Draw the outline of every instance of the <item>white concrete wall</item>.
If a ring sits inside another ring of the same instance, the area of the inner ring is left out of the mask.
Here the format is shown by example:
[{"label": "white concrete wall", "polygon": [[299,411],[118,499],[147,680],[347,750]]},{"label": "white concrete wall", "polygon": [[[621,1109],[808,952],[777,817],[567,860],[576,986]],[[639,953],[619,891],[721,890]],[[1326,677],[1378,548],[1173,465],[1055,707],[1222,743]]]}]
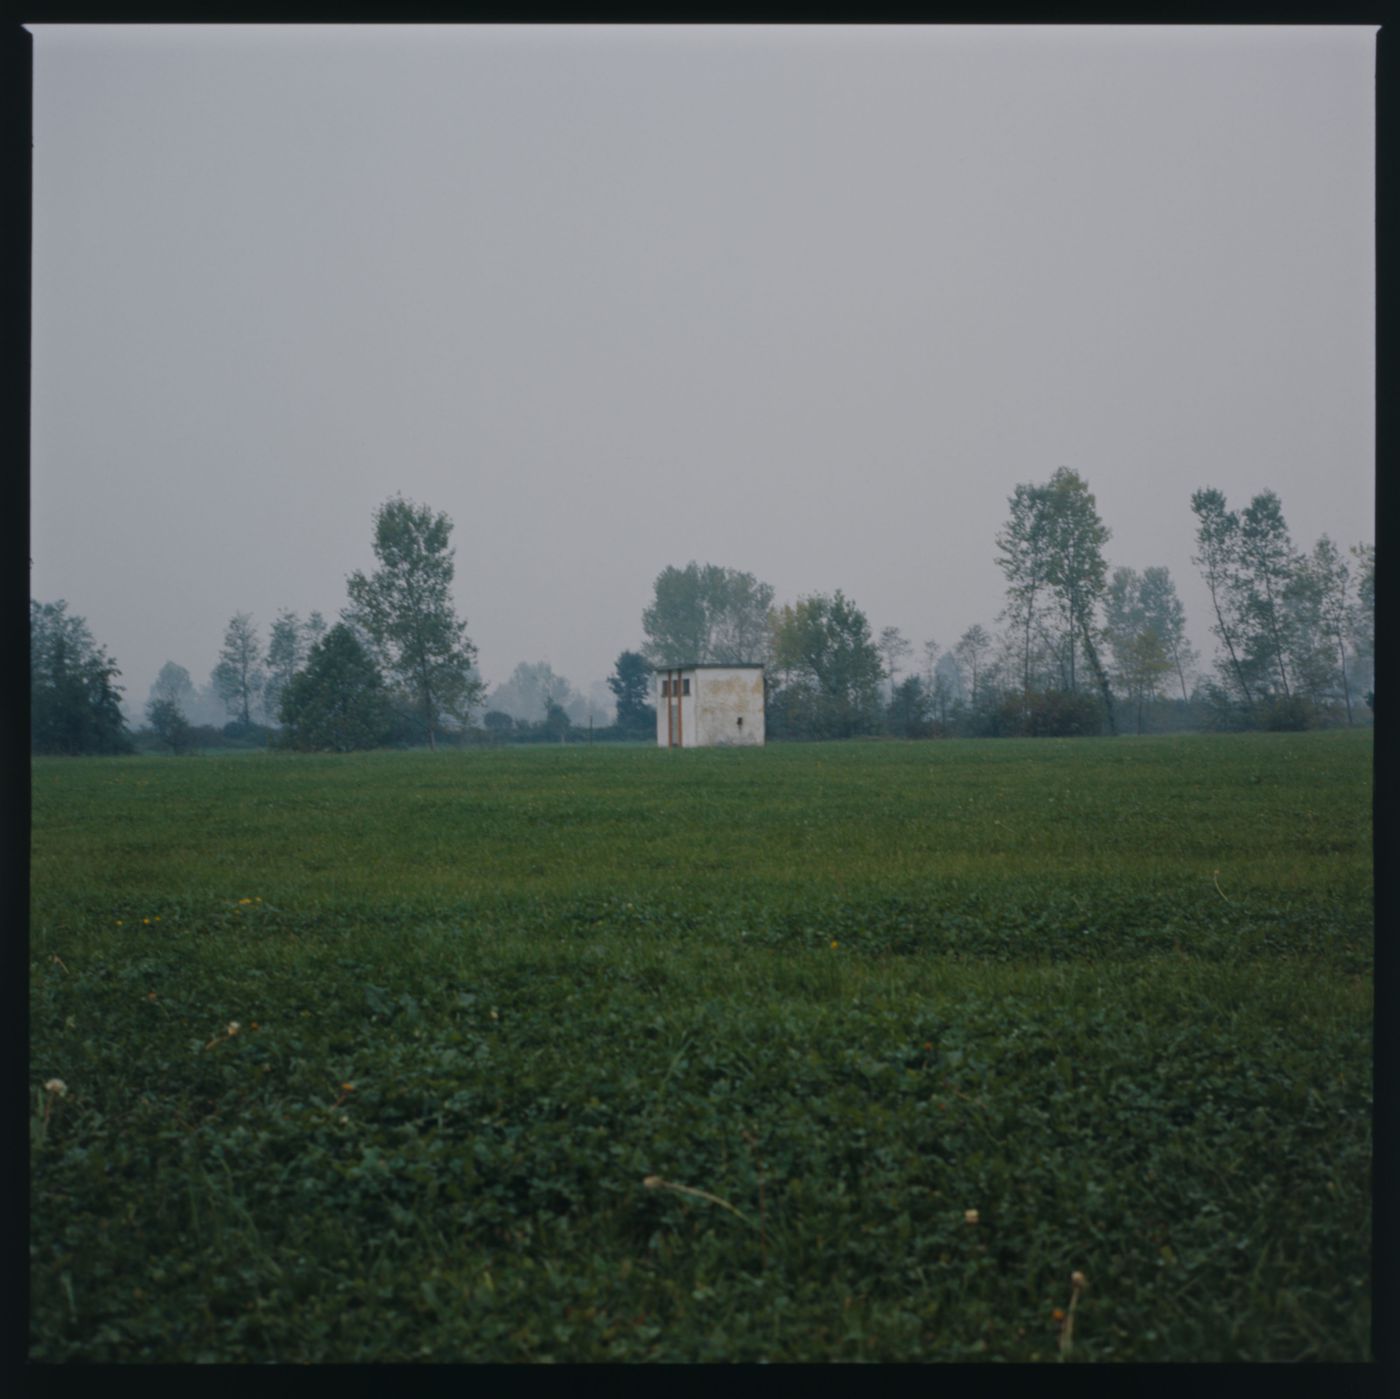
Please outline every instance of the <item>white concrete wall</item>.
[{"label": "white concrete wall", "polygon": [[695,671],[692,683],[692,695],[697,701],[696,746],[761,746],[764,742],[764,702],[762,670],[754,668],[705,668]]},{"label": "white concrete wall", "polygon": [[672,672],[680,681],[689,680],[691,694],[663,698],[660,690],[665,671],[655,675],[653,697],[657,710],[657,742],[666,747],[679,723],[681,746],[688,748],[704,746],[762,746],[765,741],[763,671],[755,668],[706,667]]}]

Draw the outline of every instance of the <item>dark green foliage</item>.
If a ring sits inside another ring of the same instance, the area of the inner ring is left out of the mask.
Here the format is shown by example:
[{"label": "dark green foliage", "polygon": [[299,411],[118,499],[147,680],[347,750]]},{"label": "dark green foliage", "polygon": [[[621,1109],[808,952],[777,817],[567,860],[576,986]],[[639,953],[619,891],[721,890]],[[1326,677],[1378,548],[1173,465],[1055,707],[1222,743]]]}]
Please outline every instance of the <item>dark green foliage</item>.
[{"label": "dark green foliage", "polygon": [[797,745],[730,752],[559,748],[86,763],[35,762],[30,983],[31,1079],[30,1359],[41,1362],[1053,1361],[1072,1270],[1082,1271],[1074,1361],[1370,1361],[1372,1023],[1370,733],[1346,731],[1090,742]]},{"label": "dark green foliage", "polygon": [[73,755],[129,753],[132,747],[120,706],[121,687],[115,683],[120,672],[114,661],[94,641],[83,617],[68,615],[66,601],[44,604],[30,600],[31,749],[36,753]]},{"label": "dark green foliage", "polygon": [[347,617],[369,637],[384,665],[405,692],[416,715],[422,740],[434,748],[444,720],[465,721],[483,689],[473,670],[476,648],[466,635],[465,621],[458,619],[450,593],[455,569],[449,541],[453,525],[448,516],[396,497],[375,510],[373,547],[379,566],[369,577],[357,570],[346,582],[351,605]]},{"label": "dark green foliage", "polygon": [[778,737],[843,738],[874,733],[879,724],[879,689],[884,670],[866,614],[839,590],[835,594],[806,597],[774,614],[774,666],[777,677],[769,694],[778,720]]},{"label": "dark green foliage", "polygon": [[1097,613],[1106,590],[1107,568],[1103,550],[1110,536],[1084,479],[1068,467],[1059,467],[1045,485],[1019,484],[1010,499],[1009,520],[997,537],[998,563],[1007,581],[1007,604],[1003,614],[1011,623],[1020,654],[1020,689],[1031,693],[1033,656],[1043,637],[1058,660],[1061,688],[1075,693],[1083,681],[1077,659],[1082,655],[1099,694],[1110,734],[1116,731],[1112,690],[1099,653],[1100,627]]},{"label": "dark green foliage", "polygon": [[488,710],[483,718],[483,725],[486,731],[494,737],[501,738],[515,730],[516,721],[508,714],[498,710]]},{"label": "dark green foliage", "polygon": [[1103,732],[1104,711],[1102,705],[1092,696],[1083,692],[1054,691],[1014,694],[1004,699],[996,714],[996,734],[1003,737],[1056,737],[1061,738],[1097,736]]},{"label": "dark green foliage", "polygon": [[388,741],[394,720],[386,690],[376,664],[348,626],[337,623],[311,649],[305,669],[294,675],[283,691],[280,716],[283,727],[280,745],[304,751],[347,752],[375,747]]},{"label": "dark green foliage", "polygon": [[178,755],[189,751],[193,743],[193,730],[176,702],[168,699],[152,699],[147,706],[147,719],[154,736],[161,745],[168,747],[173,755]]},{"label": "dark green foliage", "polygon": [[1299,732],[1314,726],[1316,719],[1316,709],[1305,697],[1296,694],[1289,696],[1271,695],[1256,704],[1255,726],[1271,732]]},{"label": "dark green foliage", "polygon": [[642,653],[626,650],[618,655],[612,675],[608,677],[607,683],[616,700],[616,725],[621,730],[643,734],[654,734],[656,723],[656,708],[648,701],[654,689],[653,670]]},{"label": "dark green foliage", "polygon": [[927,687],[918,675],[910,675],[895,687],[885,715],[887,732],[896,737],[913,739],[931,737],[933,730],[931,699]]},{"label": "dark green foliage", "polygon": [[560,741],[564,741],[569,733],[571,725],[567,713],[556,703],[551,701],[547,703],[545,718],[542,722],[542,727],[545,734]]},{"label": "dark green foliage", "polygon": [[1216,488],[1197,490],[1191,497],[1191,508],[1197,518],[1196,553],[1192,560],[1200,570],[1211,598],[1213,621],[1211,629],[1224,648],[1220,669],[1225,688],[1248,706],[1254,701],[1250,675],[1245,663],[1246,618],[1238,514],[1228,509],[1225,496]]}]

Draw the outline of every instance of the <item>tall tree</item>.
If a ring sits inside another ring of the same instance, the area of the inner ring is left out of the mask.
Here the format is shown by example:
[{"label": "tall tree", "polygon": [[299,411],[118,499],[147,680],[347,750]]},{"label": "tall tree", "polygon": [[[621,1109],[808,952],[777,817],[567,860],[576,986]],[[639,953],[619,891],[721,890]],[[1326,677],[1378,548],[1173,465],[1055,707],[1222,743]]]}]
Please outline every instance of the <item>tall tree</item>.
[{"label": "tall tree", "polygon": [[772,586],[760,581],[752,574],[710,564],[700,565],[693,561],[682,570],[668,565],[655,580],[652,601],[643,612],[644,654],[655,665],[755,663],[766,660],[770,613],[774,594]]},{"label": "tall tree", "polygon": [[1094,636],[1098,633],[1097,610],[1105,591],[1107,567],[1103,550],[1111,534],[1098,515],[1095,499],[1085,481],[1074,471],[1063,466],[1054,472],[1047,490],[1048,542],[1046,552],[1045,582],[1062,619],[1068,652],[1069,690],[1077,689],[1076,643],[1081,644],[1104,700],[1110,731],[1115,730],[1112,696],[1107,675],[1100,661]]},{"label": "tall tree", "polygon": [[35,753],[67,754],[117,754],[132,751],[120,704],[121,687],[115,683],[120,672],[114,660],[95,642],[84,618],[68,614],[66,602],[42,603],[30,599],[30,625],[31,746]]},{"label": "tall tree", "polygon": [[941,651],[939,644],[935,639],[929,638],[922,643],[922,652],[924,659],[923,677],[927,685],[931,688],[934,681],[935,668]]},{"label": "tall tree", "polygon": [[281,693],[278,716],[283,727],[281,745],[304,751],[346,752],[380,746],[387,741],[393,721],[389,698],[375,659],[348,625],[336,624],[311,648],[304,668],[295,673]]},{"label": "tall tree", "polygon": [[1160,567],[1147,568],[1141,575],[1127,566],[1114,569],[1104,597],[1104,631],[1115,671],[1130,703],[1136,708],[1138,732],[1142,732],[1144,703],[1158,696],[1165,675],[1175,669],[1185,700],[1189,696],[1184,673],[1194,654],[1185,636],[1184,613],[1167,569]]},{"label": "tall tree", "polygon": [[1160,584],[1155,598],[1144,582],[1144,576],[1127,566],[1114,569],[1106,590],[1104,604],[1104,631],[1116,675],[1135,713],[1137,733],[1143,733],[1145,704],[1157,696],[1172,664],[1163,635],[1163,620],[1150,612],[1153,602],[1161,603]]},{"label": "tall tree", "polygon": [[146,705],[146,715],[149,726],[159,742],[170,747],[173,756],[189,750],[192,737],[191,728],[182,710],[174,700],[154,697]]},{"label": "tall tree", "polygon": [[172,704],[188,719],[193,711],[196,701],[196,692],[188,669],[168,660],[163,665],[151,687],[147,703],[162,701]]},{"label": "tall tree", "polygon": [[1350,585],[1350,570],[1340,552],[1325,533],[1319,538],[1311,554],[1301,561],[1295,594],[1301,589],[1309,599],[1322,646],[1317,649],[1326,653],[1329,670],[1335,677],[1344,702],[1347,724],[1352,726],[1353,716],[1347,660],[1348,643],[1354,627],[1355,608]]},{"label": "tall tree", "polygon": [[879,706],[879,685],[884,671],[865,614],[839,590],[833,595],[816,595],[800,599],[794,607],[784,608],[776,639],[776,664],[792,676],[791,688],[798,690],[798,709],[813,736],[844,737],[873,730]]},{"label": "tall tree", "polygon": [[969,680],[969,702],[973,708],[977,707],[979,696],[979,673],[991,646],[991,639],[983,626],[975,623],[963,633],[953,651],[960,669],[966,672]]},{"label": "tall tree", "polygon": [[1197,519],[1196,548],[1192,561],[1200,570],[1210,595],[1215,620],[1210,630],[1226,648],[1228,666],[1221,669],[1247,704],[1253,705],[1254,697],[1245,665],[1243,623],[1241,616],[1241,576],[1240,523],[1236,513],[1229,510],[1223,493],[1213,488],[1204,488],[1193,493],[1190,506]]},{"label": "tall tree", "polygon": [[893,700],[895,685],[895,680],[899,670],[900,662],[912,655],[912,645],[902,634],[898,627],[886,626],[881,631],[876,646],[883,660],[886,679],[889,686],[889,697]]},{"label": "tall tree", "polygon": [[395,496],[375,511],[373,549],[380,566],[369,576],[358,570],[346,580],[350,604],[346,618],[360,627],[371,640],[387,670],[398,679],[410,696],[430,748],[434,748],[444,717],[465,721],[484,689],[474,672],[476,648],[466,636],[464,620],[458,620],[450,595],[455,566],[449,540],[453,526],[448,516]]},{"label": "tall tree", "polygon": [[219,661],[212,672],[211,681],[228,708],[244,725],[250,725],[252,708],[262,690],[266,674],[262,669],[260,644],[251,615],[239,612],[231,619],[226,629]]},{"label": "tall tree", "polygon": [[618,656],[612,675],[608,677],[607,683],[616,700],[616,725],[625,732],[654,730],[656,720],[655,711],[649,700],[652,690],[653,673],[644,656],[637,651],[625,650]]},{"label": "tall tree", "polygon": [[517,665],[508,680],[494,689],[488,698],[491,707],[526,723],[542,723],[547,718],[549,706],[553,704],[564,707],[579,698],[567,678],[554,672],[547,661],[522,662]]},{"label": "tall tree", "polygon": [[919,674],[910,674],[893,689],[885,714],[886,729],[891,736],[911,739],[928,737],[934,699],[929,688]]},{"label": "tall tree", "polygon": [[1196,661],[1196,653],[1186,634],[1185,614],[1169,570],[1164,566],[1147,567],[1141,576],[1140,599],[1146,621],[1160,639],[1164,652],[1177,676],[1184,701],[1190,698],[1186,674]]},{"label": "tall tree", "polygon": [[1362,543],[1351,547],[1349,551],[1357,561],[1356,606],[1353,618],[1354,642],[1359,655],[1369,657],[1374,655],[1375,622],[1375,545]]},{"label": "tall tree", "polygon": [[282,693],[303,663],[310,644],[306,629],[294,611],[281,610],[270,628],[266,660],[267,672],[264,690],[264,702],[269,716],[275,716],[278,712]]},{"label": "tall tree", "polygon": [[1049,493],[1046,487],[1024,483],[1017,485],[1009,500],[1010,514],[1006,524],[996,538],[999,565],[1007,581],[1007,604],[1000,615],[1011,623],[1021,640],[1022,689],[1030,692],[1032,645],[1047,586],[1049,539]]},{"label": "tall tree", "polygon": [[936,661],[930,692],[930,699],[939,723],[946,726],[948,722],[950,709],[962,701],[965,694],[961,667],[954,652],[946,652]]},{"label": "tall tree", "polygon": [[1239,550],[1246,615],[1249,625],[1244,646],[1248,655],[1271,680],[1275,674],[1285,700],[1290,696],[1287,661],[1294,639],[1287,626],[1286,594],[1298,566],[1278,495],[1269,490],[1256,495],[1239,517]]}]

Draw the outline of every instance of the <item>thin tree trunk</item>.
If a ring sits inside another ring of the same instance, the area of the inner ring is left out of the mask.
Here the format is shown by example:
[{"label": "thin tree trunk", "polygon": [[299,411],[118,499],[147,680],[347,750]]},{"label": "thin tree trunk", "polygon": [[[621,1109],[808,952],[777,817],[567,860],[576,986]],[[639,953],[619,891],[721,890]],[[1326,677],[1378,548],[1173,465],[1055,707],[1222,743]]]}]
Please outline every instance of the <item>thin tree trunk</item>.
[{"label": "thin tree trunk", "polygon": [[1225,624],[1216,593],[1216,584],[1207,579],[1221,639],[1225,641],[1237,679],[1245,696],[1246,702],[1252,706],[1254,702],[1235,651],[1229,630]]},{"label": "thin tree trunk", "polygon": [[1264,580],[1269,609],[1270,632],[1274,645],[1285,699],[1291,698],[1286,675],[1284,656],[1284,650],[1278,628],[1276,612],[1271,589],[1266,575]]},{"label": "thin tree trunk", "polygon": [[1103,698],[1111,736],[1117,736],[1117,728],[1111,688],[1107,676],[1102,667],[1086,626],[1084,630],[1083,638],[1085,645],[1085,651],[1098,682]]},{"label": "thin tree trunk", "polygon": [[1172,650],[1172,659],[1179,678],[1184,702],[1189,702],[1189,697],[1184,677],[1184,672],[1179,659],[1179,648],[1173,643]]},{"label": "thin tree trunk", "polygon": [[1353,725],[1353,716],[1345,657],[1345,647],[1342,638],[1338,634],[1339,657],[1345,704],[1347,716],[1347,723],[1349,727]]}]

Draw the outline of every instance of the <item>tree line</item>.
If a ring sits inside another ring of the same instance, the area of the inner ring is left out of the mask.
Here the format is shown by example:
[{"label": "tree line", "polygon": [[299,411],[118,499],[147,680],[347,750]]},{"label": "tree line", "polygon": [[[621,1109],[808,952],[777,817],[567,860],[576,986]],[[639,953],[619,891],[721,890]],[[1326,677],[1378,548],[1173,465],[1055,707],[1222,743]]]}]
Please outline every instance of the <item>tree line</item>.
[{"label": "tree line", "polygon": [[[396,496],[374,512],[374,571],[349,575],[346,606],[337,622],[284,610],[274,619],[265,648],[248,613],[233,615],[207,687],[197,690],[185,668],[167,661],[152,688],[141,739],[178,753],[209,742],[258,742],[296,749],[342,751],[388,745],[647,738],[654,732],[654,665],[763,663],[768,736],[775,739],[972,736],[1073,736],[1166,728],[1295,729],[1368,720],[1374,707],[1374,545],[1359,544],[1344,553],[1325,534],[1306,552],[1293,546],[1277,494],[1265,490],[1237,511],[1212,487],[1194,492],[1195,564],[1207,589],[1216,654],[1206,670],[1186,635],[1186,615],[1167,567],[1110,567],[1105,551],[1111,535],[1082,476],[1062,466],[1046,482],[1017,484],[994,546],[1006,588],[997,631],[975,621],[946,649],[930,638],[918,648],[893,625],[876,632],[862,609],[839,589],[778,605],[773,587],[751,573],[707,563],[664,568],[641,615],[642,642],[620,654],[606,683],[616,712],[608,723],[598,694],[586,699],[545,662],[524,662],[489,695],[475,668],[476,650],[452,604],[451,520]],[[64,604],[31,602],[31,737],[36,753],[121,753],[134,746],[121,712],[117,665]]]},{"label": "tree line", "polygon": [[1214,606],[1212,633],[1221,644],[1212,669],[1200,671],[1174,580],[1166,567],[1110,567],[1105,550],[1111,537],[1084,478],[1062,467],[1045,482],[1017,484],[994,544],[1006,589],[997,632],[976,621],[946,650],[931,638],[916,648],[895,626],[875,631],[865,613],[839,590],[775,607],[772,587],[743,572],[695,564],[663,571],[643,620],[645,657],[656,664],[762,662],[766,665],[768,735],[779,738],[1087,735],[1154,728],[1291,729],[1355,721],[1373,708],[1374,546],[1357,544],[1346,557],[1325,534],[1307,553],[1293,547],[1276,493],[1265,491],[1236,513],[1217,489],[1198,490],[1191,499],[1197,525],[1195,556]]}]

